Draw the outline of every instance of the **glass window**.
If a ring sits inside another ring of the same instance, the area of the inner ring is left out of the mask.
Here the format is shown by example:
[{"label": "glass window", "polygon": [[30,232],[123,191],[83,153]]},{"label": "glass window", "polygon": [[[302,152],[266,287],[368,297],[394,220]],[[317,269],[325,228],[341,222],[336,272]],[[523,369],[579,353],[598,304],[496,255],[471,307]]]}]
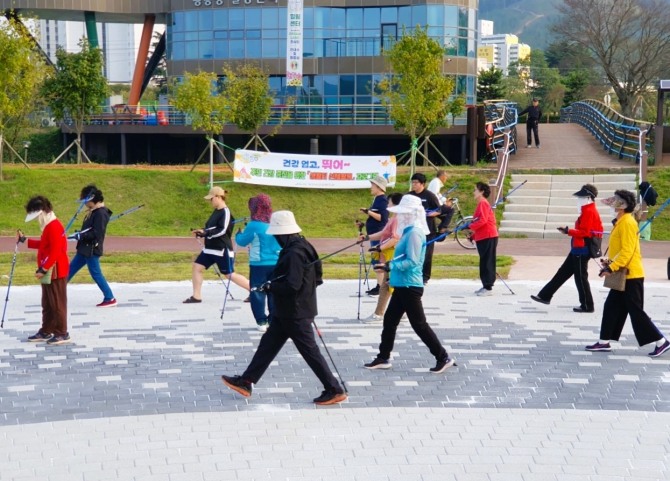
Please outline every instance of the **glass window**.
[{"label": "glass window", "polygon": [[260,39],[261,37],[261,31],[259,30],[247,30],[246,33],[246,38],[251,39]]},{"label": "glass window", "polygon": [[194,31],[198,29],[198,13],[200,12],[194,11],[190,11],[188,12],[184,12],[184,31]]},{"label": "glass window", "polygon": [[278,10],[278,27],[285,30],[287,26],[287,10],[286,8],[282,8]]},{"label": "glass window", "polygon": [[427,7],[424,5],[412,6],[412,25],[416,26],[417,25],[425,26],[427,22]]},{"label": "glass window", "polygon": [[279,38],[279,32],[281,32],[277,29],[263,29],[261,33],[262,34],[262,38],[267,39],[274,39]]},{"label": "glass window", "polygon": [[379,28],[381,22],[380,19],[380,8],[373,7],[375,8],[365,8],[363,18],[363,27],[370,29],[375,29]]},{"label": "glass window", "polygon": [[314,28],[320,29],[325,27],[329,25],[329,13],[330,9],[326,8],[318,7],[314,7]]},{"label": "glass window", "polygon": [[444,31],[443,27],[434,27],[429,25],[427,29],[428,36],[439,41],[443,36],[443,31]]},{"label": "glass window", "polygon": [[[416,25],[412,24],[411,17],[412,7],[407,6],[403,6],[398,8],[398,20],[399,26],[403,26],[409,29],[413,29]],[[400,28],[398,32],[402,32],[402,28]]]},{"label": "glass window", "polygon": [[444,7],[440,5],[429,5],[427,8],[427,25],[433,27],[439,27],[444,25]]},{"label": "glass window", "polygon": [[305,39],[307,38],[303,39],[303,56],[306,57],[311,57],[313,56],[314,46],[313,48],[314,42],[312,39]]},{"label": "glass window", "polygon": [[338,96],[338,76],[334,75],[327,75],[323,77],[324,91],[324,96]]},{"label": "glass window", "polygon": [[261,10],[257,8],[244,8],[245,18],[245,27],[252,29],[261,29]]},{"label": "glass window", "polygon": [[261,58],[261,40],[246,40],[246,58]]},{"label": "glass window", "polygon": [[171,39],[171,41],[184,41],[185,39],[185,34],[182,32],[178,32],[180,33],[173,33]]},{"label": "glass window", "polygon": [[213,26],[213,16],[211,10],[203,10],[198,12],[199,14],[199,30],[211,30]]},{"label": "glass window", "polygon": [[222,9],[217,9],[212,11],[213,13],[213,28],[224,28],[224,29],[228,27],[228,10]]},{"label": "glass window", "polygon": [[229,33],[229,38],[232,39],[243,39],[244,37],[244,31],[242,30],[230,30]]},{"label": "glass window", "polygon": [[228,37],[228,31],[226,30],[217,30],[219,31],[214,31],[214,38],[217,39],[227,39]]},{"label": "glass window", "polygon": [[372,75],[356,75],[356,95],[370,95],[372,91]]},{"label": "glass window", "polygon": [[199,50],[200,58],[206,59],[210,59],[214,57],[213,42],[211,41],[199,41]]},{"label": "glass window", "polygon": [[186,42],[185,45],[185,51],[184,58],[187,59],[197,59],[198,57],[198,42]]},{"label": "glass window", "polygon": [[354,75],[341,75],[339,81],[340,91],[340,95],[354,95],[355,77]]},{"label": "glass window", "polygon": [[332,29],[346,29],[346,9],[342,8],[330,8],[330,23],[327,25]]},{"label": "glass window", "polygon": [[262,58],[275,58],[279,57],[278,44],[276,40],[272,39],[273,40],[264,40],[262,43]]},{"label": "glass window", "polygon": [[173,31],[177,32],[177,31],[181,32],[184,31],[185,26],[184,21],[184,13],[182,12],[176,12],[172,14],[172,27]]},{"label": "glass window", "polygon": [[222,59],[228,58],[228,42],[224,40],[216,40],[214,43],[214,52],[215,58]]},{"label": "glass window", "polygon": [[381,9],[381,16],[380,23],[397,23],[397,7],[385,7]]},{"label": "glass window", "polygon": [[229,54],[229,58],[238,58],[240,59],[245,57],[244,40],[231,40],[229,43],[229,47],[230,51]]},{"label": "glass window", "polygon": [[174,42],[172,45],[172,52],[171,59],[174,60],[183,60],[185,55],[184,42]]},{"label": "glass window", "polygon": [[457,55],[459,56],[463,56],[463,57],[467,56],[467,46],[468,42],[467,38],[459,38],[458,41],[458,51]]},{"label": "glass window", "polygon": [[306,29],[312,29],[314,26],[314,13],[313,8],[304,8],[303,11],[303,18],[302,16],[303,24],[303,28]]},{"label": "glass window", "polygon": [[228,24],[231,29],[244,29],[244,10],[240,9],[232,9],[228,11],[229,15],[229,19]]},{"label": "glass window", "polygon": [[458,26],[463,28],[467,28],[468,26],[468,19],[467,8],[463,7],[459,7],[458,12]]},{"label": "glass window", "polygon": [[263,30],[271,28],[272,29],[276,29],[278,26],[278,9],[274,8],[262,8],[261,11],[262,22],[262,26]]},{"label": "glass window", "polygon": [[198,39],[198,32],[196,31],[192,31],[190,32],[186,32],[184,35],[184,37],[186,41],[197,41]]},{"label": "glass window", "polygon": [[445,6],[444,9],[445,16],[445,20],[444,25],[451,27],[458,27],[458,7],[454,6]]},{"label": "glass window", "polygon": [[198,32],[198,39],[201,40],[211,40],[213,36],[213,32],[210,30],[208,31],[202,31]]},{"label": "glass window", "polygon": [[350,8],[346,10],[346,26],[347,30],[357,29],[361,29],[363,26],[363,8]]}]

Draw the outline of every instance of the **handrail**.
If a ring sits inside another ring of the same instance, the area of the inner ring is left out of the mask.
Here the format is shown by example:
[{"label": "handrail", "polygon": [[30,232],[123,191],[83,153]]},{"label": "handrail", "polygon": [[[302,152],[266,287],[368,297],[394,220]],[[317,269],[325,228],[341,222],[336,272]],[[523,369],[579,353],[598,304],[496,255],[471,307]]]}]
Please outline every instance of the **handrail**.
[{"label": "handrail", "polygon": [[[517,113],[518,107],[517,103],[503,99],[498,100],[490,100],[484,101],[486,132],[487,140],[486,144],[488,153],[493,161],[498,161],[500,151],[504,151],[507,155],[517,151],[517,133],[516,126],[518,123]],[[505,145],[506,139],[510,145]]]},{"label": "handrail", "polygon": [[[625,157],[635,159],[636,163],[640,163],[642,151],[651,149],[649,140],[643,141],[644,136],[639,133],[646,132],[651,128],[651,123],[628,118],[615,111],[603,103],[596,100],[589,99],[575,102],[568,107],[561,109],[561,122],[570,122],[579,124],[588,129],[601,144],[608,154],[615,153],[620,159]],[[644,147],[640,143],[644,141]]]},{"label": "handrail", "polygon": [[[281,123],[285,125],[392,125],[389,110],[386,106],[379,104],[314,104],[310,105],[273,105],[267,125],[277,125]],[[105,106],[99,113],[90,116],[87,125],[191,125],[191,120],[187,114],[176,109],[170,105],[133,106],[123,105]],[[454,119],[453,125],[465,125],[467,120],[465,114],[461,114]],[[69,124],[67,118],[64,123]]]}]

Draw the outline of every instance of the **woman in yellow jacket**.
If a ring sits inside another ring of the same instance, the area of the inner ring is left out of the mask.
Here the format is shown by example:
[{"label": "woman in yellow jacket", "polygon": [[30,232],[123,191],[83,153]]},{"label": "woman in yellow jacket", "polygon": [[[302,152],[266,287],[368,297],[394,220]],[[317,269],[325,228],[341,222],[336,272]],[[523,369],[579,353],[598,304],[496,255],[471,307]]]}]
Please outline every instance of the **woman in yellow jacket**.
[{"label": "woman in yellow jacket", "polygon": [[586,347],[586,351],[611,351],[610,340],[618,341],[626,320],[629,314],[635,336],[640,346],[655,342],[655,348],[648,356],[658,357],[670,349],[670,343],[663,335],[644,310],[644,271],[642,263],[637,222],[633,216],[636,203],[635,194],[625,190],[617,190],[613,196],[602,201],[613,209],[616,215],[615,224],[610,236],[609,249],[609,260],[602,260],[603,268],[599,276],[604,277],[623,268],[627,268],[625,291],[610,290],[604,305],[601,324],[600,339],[597,343]]}]

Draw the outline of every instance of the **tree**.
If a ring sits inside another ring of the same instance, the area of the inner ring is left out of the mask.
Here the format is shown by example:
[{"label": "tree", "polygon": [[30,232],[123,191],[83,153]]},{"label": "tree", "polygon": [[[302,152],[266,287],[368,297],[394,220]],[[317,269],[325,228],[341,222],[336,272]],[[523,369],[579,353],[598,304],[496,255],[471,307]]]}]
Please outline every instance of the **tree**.
[{"label": "tree", "polygon": [[382,103],[389,108],[389,114],[396,130],[402,130],[411,138],[411,147],[410,176],[414,173],[419,138],[429,136],[439,128],[447,125],[451,102],[449,100],[454,90],[454,80],[443,75],[444,57],[444,49],[437,41],[429,37],[426,29],[419,26],[412,32],[403,31],[401,38],[389,49],[382,52],[390,68],[389,74],[381,80],[377,87]]},{"label": "tree", "polygon": [[228,113],[230,121],[243,131],[253,133],[254,149],[258,150],[259,141],[268,150],[259,137],[258,132],[261,126],[267,123],[270,117],[273,100],[269,84],[268,75],[258,66],[251,64],[243,64],[236,69],[226,66],[223,71],[225,78],[223,86],[223,94],[229,111]]},{"label": "tree", "polygon": [[44,78],[45,72],[44,62],[34,50],[30,40],[17,33],[12,27],[10,23],[1,23],[0,28],[0,181],[3,181],[3,148],[6,143],[11,150],[11,145],[6,141],[5,134],[6,130],[13,125],[20,124],[34,105],[41,84]]},{"label": "tree", "polygon": [[568,106],[574,102],[585,99],[586,88],[591,82],[591,76],[587,70],[575,70],[562,77],[561,81],[565,87],[565,93],[563,103],[564,106]]},{"label": "tree", "polygon": [[79,43],[81,51],[74,53],[70,53],[59,47],[56,54],[57,61],[55,74],[47,78],[42,87],[42,92],[56,119],[62,121],[69,118],[72,122],[77,138],[61,155],[65,154],[71,147],[76,146],[77,150],[77,164],[81,163],[82,153],[90,163],[81,145],[81,137],[85,123],[89,120],[92,115],[99,113],[108,94],[107,82],[103,74],[103,57],[100,49],[90,47],[86,39],[82,38]]},{"label": "tree", "polygon": [[561,18],[553,27],[554,32],[570,44],[579,45],[590,53],[604,73],[617,97],[624,116],[631,116],[636,97],[643,93],[651,83],[657,81],[667,69],[667,62],[670,57],[670,10],[665,0],[565,0],[556,5]]},{"label": "tree", "polygon": [[503,71],[492,65],[489,69],[480,71],[477,80],[477,98],[478,102],[482,102],[486,100],[491,100],[502,99],[504,96]]},{"label": "tree", "polygon": [[[174,86],[174,92],[171,103],[177,109],[185,113],[191,118],[191,129],[205,131],[207,135],[210,161],[210,186],[213,186],[213,170],[215,142],[214,137],[222,131],[228,120],[228,111],[226,101],[223,95],[220,95],[217,75],[212,72],[200,72],[193,74],[186,72],[182,82]],[[193,167],[202,159],[204,151],[196,162]]]}]

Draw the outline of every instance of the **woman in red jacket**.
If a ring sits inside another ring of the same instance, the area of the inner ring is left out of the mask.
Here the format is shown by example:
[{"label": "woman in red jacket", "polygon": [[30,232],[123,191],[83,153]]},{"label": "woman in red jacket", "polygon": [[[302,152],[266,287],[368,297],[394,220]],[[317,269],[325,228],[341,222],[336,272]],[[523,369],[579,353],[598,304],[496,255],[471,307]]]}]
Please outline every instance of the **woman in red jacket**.
[{"label": "woman in red jacket", "polygon": [[482,182],[477,182],[474,191],[474,198],[478,203],[473,215],[476,220],[471,223],[469,227],[473,232],[473,236],[480,258],[479,271],[481,280],[483,287],[474,293],[479,296],[488,296],[492,295],[492,288],[496,279],[496,252],[498,241],[498,234],[495,215],[487,199],[490,195],[491,191],[490,187],[486,184]]},{"label": "woman in red jacket", "polygon": [[[67,252],[67,240],[62,223],[57,219],[50,202],[45,196],[35,196],[28,201],[25,208],[27,213],[26,223],[37,218],[42,232],[40,239],[28,239],[28,248],[37,249],[37,268],[35,276],[41,282],[42,292],[42,325],[39,331],[28,338],[29,342],[45,342],[51,345],[69,343],[70,338],[67,328],[67,280],[69,268],[69,262]],[[20,230],[17,233],[17,240],[24,243],[27,239]]]},{"label": "woman in red jacket", "polygon": [[588,264],[591,257],[588,243],[592,237],[602,237],[603,227],[602,222],[594,201],[598,194],[597,188],[591,184],[585,184],[579,191],[573,194],[577,199],[580,214],[572,230],[566,226],[557,228],[562,233],[571,237],[571,249],[566,259],[553,277],[542,289],[537,295],[531,295],[532,300],[548,305],[556,292],[569,278],[574,276],[575,283],[578,293],[580,303],[579,307],[572,308],[574,312],[583,313],[594,313],[594,303],[588,279]]}]

